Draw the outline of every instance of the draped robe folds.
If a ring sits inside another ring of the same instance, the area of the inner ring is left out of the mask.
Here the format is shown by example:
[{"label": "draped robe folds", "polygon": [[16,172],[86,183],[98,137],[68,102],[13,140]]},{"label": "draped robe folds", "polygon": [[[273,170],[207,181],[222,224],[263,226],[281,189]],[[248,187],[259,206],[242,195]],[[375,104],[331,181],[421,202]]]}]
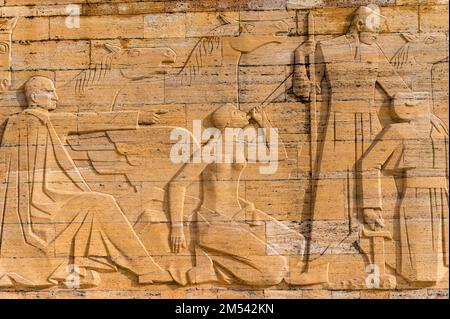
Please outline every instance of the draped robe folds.
[{"label": "draped robe folds", "polygon": [[384,175],[396,177],[399,194],[397,206],[398,225],[399,257],[395,265],[391,265],[402,276],[410,282],[438,282],[448,271],[448,230],[448,212],[449,208],[448,181],[448,133],[439,131],[430,124],[430,128],[420,129],[409,123],[395,123],[386,127],[378,136],[361,160],[362,172],[362,204],[364,208],[382,209],[382,180]]},{"label": "draped robe folds", "polygon": [[[52,113],[36,108],[30,108],[8,118],[1,142],[0,153],[0,286],[18,283],[27,286],[48,286],[58,283],[52,276],[62,267],[67,267],[69,261],[77,266],[99,270],[114,270],[116,265],[125,267],[137,274],[160,270],[150,257],[112,196],[91,191],[63,145],[67,134],[119,129],[138,129],[138,112],[102,113]],[[121,242],[119,232],[129,237],[129,241]]]}]

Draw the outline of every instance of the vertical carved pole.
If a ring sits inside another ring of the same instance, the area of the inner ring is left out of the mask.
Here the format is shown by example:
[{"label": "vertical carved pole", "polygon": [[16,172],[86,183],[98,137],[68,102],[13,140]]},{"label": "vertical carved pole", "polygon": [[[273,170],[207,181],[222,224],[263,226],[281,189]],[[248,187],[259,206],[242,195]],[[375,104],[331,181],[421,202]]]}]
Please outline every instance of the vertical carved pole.
[{"label": "vertical carved pole", "polygon": [[11,84],[11,50],[12,36],[12,32],[16,25],[17,21],[17,17],[14,18],[0,21],[0,92],[7,90]]},{"label": "vertical carved pole", "polygon": [[[317,111],[316,88],[315,57],[314,53],[309,56],[310,80],[312,84],[310,95],[311,104],[310,105],[310,126],[311,134],[310,138],[311,160],[310,159],[311,165],[312,178],[316,178],[315,176],[316,172],[317,150]],[[315,40],[315,24],[314,15],[311,10],[308,14],[308,38],[313,41]]]}]

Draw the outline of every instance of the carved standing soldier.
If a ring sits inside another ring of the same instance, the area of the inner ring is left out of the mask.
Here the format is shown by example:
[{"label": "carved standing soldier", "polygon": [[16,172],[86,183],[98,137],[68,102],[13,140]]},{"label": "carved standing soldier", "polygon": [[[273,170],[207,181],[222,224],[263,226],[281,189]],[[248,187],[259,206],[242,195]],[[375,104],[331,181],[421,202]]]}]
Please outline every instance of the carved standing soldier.
[{"label": "carved standing soldier", "polygon": [[137,275],[140,283],[150,283],[154,281],[171,281],[171,276],[157,265],[149,255],[124,214],[112,196],[92,191],[86,183],[65,148],[65,140],[68,134],[108,130],[136,130],[139,124],[154,124],[157,120],[154,114],[134,112],[82,113],[77,114],[54,112],[58,98],[53,82],[46,77],[36,76],[29,79],[25,85],[25,90],[28,106],[23,112],[9,116],[1,141],[0,154],[0,286],[12,286],[16,284],[38,287],[55,285],[71,276],[78,276],[79,286],[91,286],[99,283],[98,271],[115,271],[117,266],[127,269]]},{"label": "carved standing soldier", "polygon": [[448,214],[449,210],[448,183],[448,131],[444,124],[430,112],[429,99],[415,103],[400,95],[391,106],[391,114],[395,122],[387,126],[379,134],[361,159],[362,191],[362,202],[368,227],[374,230],[383,228],[384,224],[381,214],[382,208],[382,180],[384,175],[394,176],[399,194],[397,206],[400,254],[396,265],[391,265],[404,278],[410,282],[421,284],[436,284],[448,270]]},{"label": "carved standing soldier", "polygon": [[319,173],[315,190],[313,221],[325,221],[328,228],[324,233],[333,233],[335,236],[322,236],[316,232],[313,223],[311,253],[333,253],[333,249],[342,244],[347,243],[347,249],[352,249],[351,243],[356,240],[358,217],[356,194],[356,163],[370,144],[371,139],[381,130],[375,99],[375,91],[378,86],[392,99],[398,92],[410,92],[409,88],[391,65],[376,42],[381,26],[381,16],[379,7],[374,4],[357,8],[347,33],[334,39],[321,41],[317,44],[311,40],[307,41],[296,50],[296,61],[304,61],[305,56],[312,56],[315,64],[316,83],[310,82],[304,62],[296,65],[294,76],[294,93],[302,99],[308,101],[311,90],[320,90],[320,84],[325,78],[328,93],[327,104],[327,111],[319,115],[323,121],[316,126],[323,128],[318,133],[316,166],[312,169]]}]

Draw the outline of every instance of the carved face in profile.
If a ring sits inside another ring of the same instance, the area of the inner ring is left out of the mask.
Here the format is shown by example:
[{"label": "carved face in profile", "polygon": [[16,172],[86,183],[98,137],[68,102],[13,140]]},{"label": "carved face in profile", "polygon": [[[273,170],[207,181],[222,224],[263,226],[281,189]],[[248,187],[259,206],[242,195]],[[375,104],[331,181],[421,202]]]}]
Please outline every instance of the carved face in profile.
[{"label": "carved face in profile", "polygon": [[149,78],[167,73],[166,69],[174,64],[176,60],[176,53],[171,49],[167,47],[151,48],[129,48],[125,49],[114,45],[106,44],[105,46],[110,53],[108,63],[112,64],[114,68],[120,69],[120,71],[125,78],[132,80],[136,80]]},{"label": "carved face in profile", "polygon": [[226,104],[218,109],[213,113],[211,118],[214,126],[219,129],[230,128],[243,128],[249,124],[248,114],[238,109],[232,104]]},{"label": "carved face in profile", "polygon": [[43,77],[37,76],[29,79],[25,86],[25,92],[29,106],[32,107],[38,107],[50,111],[56,109],[58,98],[54,84],[50,79]]}]

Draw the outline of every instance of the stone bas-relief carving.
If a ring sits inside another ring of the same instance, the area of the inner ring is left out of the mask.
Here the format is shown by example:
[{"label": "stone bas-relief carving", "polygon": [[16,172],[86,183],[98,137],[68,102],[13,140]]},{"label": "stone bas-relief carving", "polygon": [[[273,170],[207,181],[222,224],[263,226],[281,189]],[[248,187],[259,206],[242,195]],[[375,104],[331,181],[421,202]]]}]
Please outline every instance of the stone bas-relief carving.
[{"label": "stone bas-relief carving", "polygon": [[[174,103],[182,103],[188,95],[194,103],[232,103],[240,107],[240,88],[241,84],[239,80],[240,64],[242,57],[270,44],[280,44],[286,41],[289,31],[289,26],[283,19],[263,20],[236,20],[224,14],[218,14],[220,25],[211,30],[208,34],[200,39],[189,53],[188,58],[181,68],[172,70],[173,75],[166,78],[166,93],[168,101]],[[213,59],[221,51],[219,63]],[[222,77],[230,78],[229,82],[224,83]],[[211,94],[206,88],[214,89],[215,94]]]},{"label": "stone bas-relief carving", "polygon": [[[70,109],[74,104],[81,103],[79,108],[83,110],[110,111],[123,109],[130,105],[136,105],[142,100],[157,100],[164,99],[156,93],[145,90],[148,86],[155,86],[163,80],[167,71],[176,61],[176,54],[170,47],[143,47],[125,48],[107,43],[103,46],[107,52],[100,61],[91,68],[79,72],[69,81],[58,88],[61,93],[61,105]],[[135,97],[137,92],[141,93]]]},{"label": "stone bas-relief carving", "polygon": [[448,74],[448,34],[441,34],[429,33],[418,35],[406,33],[402,35],[406,42],[396,53],[391,59],[391,61],[400,76],[404,79],[406,84],[414,91],[419,92],[431,92],[432,112],[448,124],[447,112],[448,108],[448,78],[444,75]]},{"label": "stone bas-relief carving", "polygon": [[381,184],[382,171],[395,176],[399,191],[402,195],[399,199],[398,208],[400,240],[400,254],[396,267],[399,274],[411,282],[422,283],[437,283],[448,270],[448,132],[446,126],[431,113],[429,94],[417,101],[407,100],[411,97],[399,95],[392,103],[391,112],[395,122],[387,126],[380,132],[361,159],[362,182],[362,205],[367,226],[373,230],[383,228]]},{"label": "stone bas-relief carving", "polygon": [[[396,288],[396,278],[387,272],[385,262],[385,241],[392,241],[392,234],[385,229],[379,210],[382,206],[366,207],[366,198],[373,196],[373,191],[380,188],[365,189],[358,183],[360,171],[370,161],[367,152],[379,160],[372,150],[375,136],[382,131],[379,115],[379,102],[375,98],[377,86],[391,99],[394,110],[407,99],[414,100],[413,92],[398,73],[398,53],[393,58],[394,64],[390,63],[376,41],[381,28],[382,13],[376,5],[367,5],[356,10],[346,35],[315,43],[312,39],[303,43],[296,52],[297,65],[294,80],[294,91],[302,100],[316,99],[315,93],[323,93],[322,98],[327,101],[326,106],[317,116],[311,107],[311,128],[322,127],[311,147],[313,176],[318,176],[312,182],[313,202],[311,210],[312,228],[309,255],[319,254],[327,260],[339,260],[339,255],[334,255],[336,250],[351,251],[356,242],[368,259],[370,267],[376,266],[379,277],[378,288]],[[437,235],[446,222],[446,218],[442,216],[442,222],[434,221],[436,217],[423,218],[422,223],[436,223],[431,231],[434,235],[420,234],[420,245],[431,245],[424,249],[416,247],[414,230],[412,224],[407,231],[407,221],[415,217],[400,216],[400,262],[391,264],[391,268],[412,282],[438,282],[438,276],[437,261],[425,261],[430,257],[434,260],[439,259],[431,251],[443,253],[446,245],[438,248],[433,245],[447,240],[445,234]],[[367,288],[367,278],[349,275],[342,282],[334,283],[334,287],[353,288]],[[341,228],[340,236],[329,236],[325,238],[314,228],[323,221],[327,221],[327,230],[332,231]],[[448,193],[445,189],[438,189],[443,202],[431,205],[440,212],[447,211]],[[409,199],[407,193],[398,186],[398,195],[402,202],[398,214],[402,215]],[[305,62],[307,56],[315,68],[311,68],[308,78]],[[402,119],[393,111],[393,120],[414,122],[414,118]],[[403,144],[404,136],[400,134],[390,142]],[[429,280],[421,279],[420,271],[428,273]],[[427,106],[426,118],[434,118]],[[410,267],[408,271],[416,274],[406,274],[402,267]],[[441,174],[441,182],[445,182],[445,169]],[[428,154],[432,158],[436,154],[435,150]],[[423,161],[416,157],[417,165]],[[415,161],[411,159],[408,168]],[[405,172],[405,185],[408,179]],[[378,168],[384,167],[384,161]],[[325,78],[325,85],[320,84]],[[445,130],[443,123],[440,130]]]},{"label": "stone bas-relief carving", "polygon": [[[119,40],[93,34],[80,36],[76,30],[59,35],[57,27],[50,30],[47,39],[80,43],[91,37],[86,64],[71,64],[79,52],[68,52],[66,69],[24,67],[18,62],[28,47],[33,57],[37,43],[15,39],[28,39],[20,18],[0,19],[0,111],[1,117],[0,172],[0,291],[50,291],[87,289],[95,295],[102,291],[156,291],[167,297],[200,290],[217,295],[217,291],[238,288],[265,296],[288,296],[314,288],[331,295],[330,290],[373,290],[392,291],[404,288],[447,287],[448,269],[448,148],[448,89],[445,79],[448,74],[448,30],[427,30],[426,18],[420,16],[421,34],[391,28],[391,8],[365,4],[351,12],[348,7],[324,18],[334,8],[322,8],[326,1],[288,1],[288,11],[194,12],[171,14],[170,24],[183,23],[186,30],[167,40],[163,16],[150,20],[161,24],[161,36],[153,36],[154,30],[136,38],[125,26]],[[270,151],[274,137],[278,144],[278,168],[294,164],[295,169],[266,176],[253,167],[265,167],[265,161],[253,162],[245,151],[252,141],[238,134],[231,142],[223,137],[227,129],[266,128],[257,146]],[[185,133],[191,160],[180,163],[170,158],[175,145],[182,143],[171,138],[174,130]],[[193,161],[204,149],[225,151],[211,162]],[[330,25],[347,25],[347,32],[327,34],[322,23],[329,20]],[[200,120],[203,129],[214,129],[212,136],[196,136],[194,120]],[[249,101],[248,87],[257,87],[257,97]],[[123,17],[114,16],[111,21],[122,21]]]},{"label": "stone bas-relief carving", "polygon": [[[211,116],[212,125],[221,131],[221,136],[216,136],[207,142],[206,147],[211,149],[221,147],[224,151],[222,155],[223,163],[188,163],[183,166],[168,186],[171,227],[170,242],[172,251],[179,252],[186,246],[183,228],[183,219],[184,195],[190,183],[201,175],[203,193],[201,194],[202,202],[200,207],[195,213],[195,266],[187,272],[186,277],[174,277],[176,281],[182,284],[191,283],[201,283],[210,281],[241,282],[252,286],[265,285],[274,285],[280,283],[287,274],[288,266],[288,259],[280,255],[275,249],[265,242],[266,236],[264,226],[265,222],[276,223],[277,227],[286,228],[283,232],[289,235],[290,230],[266,214],[256,209],[254,204],[239,197],[239,186],[240,176],[246,165],[245,161],[241,163],[236,159],[246,155],[232,151],[238,146],[217,145],[228,142],[223,136],[226,128],[244,128],[249,125],[248,114],[239,110],[228,103],[214,112]],[[249,117],[269,134],[270,124],[263,109],[257,108],[251,111]],[[289,237],[303,245],[304,238],[299,234]],[[236,143],[242,143],[242,137],[237,137]],[[272,137],[267,136],[265,141],[270,141]],[[225,159],[232,159],[228,164]]]},{"label": "stone bas-relief carving", "polygon": [[100,279],[96,271],[114,271],[117,266],[125,268],[138,275],[140,282],[170,281],[171,277],[152,260],[113,197],[91,191],[65,149],[64,141],[68,134],[116,129],[137,129],[139,124],[152,124],[156,121],[152,115],[135,112],[107,113],[54,113],[58,97],[53,83],[50,79],[36,76],[26,82],[25,90],[28,106],[23,112],[8,117],[1,144],[2,212],[0,257],[1,285],[6,287],[18,284],[26,286],[47,286],[66,280],[74,270],[81,278],[80,286],[98,285]]}]

